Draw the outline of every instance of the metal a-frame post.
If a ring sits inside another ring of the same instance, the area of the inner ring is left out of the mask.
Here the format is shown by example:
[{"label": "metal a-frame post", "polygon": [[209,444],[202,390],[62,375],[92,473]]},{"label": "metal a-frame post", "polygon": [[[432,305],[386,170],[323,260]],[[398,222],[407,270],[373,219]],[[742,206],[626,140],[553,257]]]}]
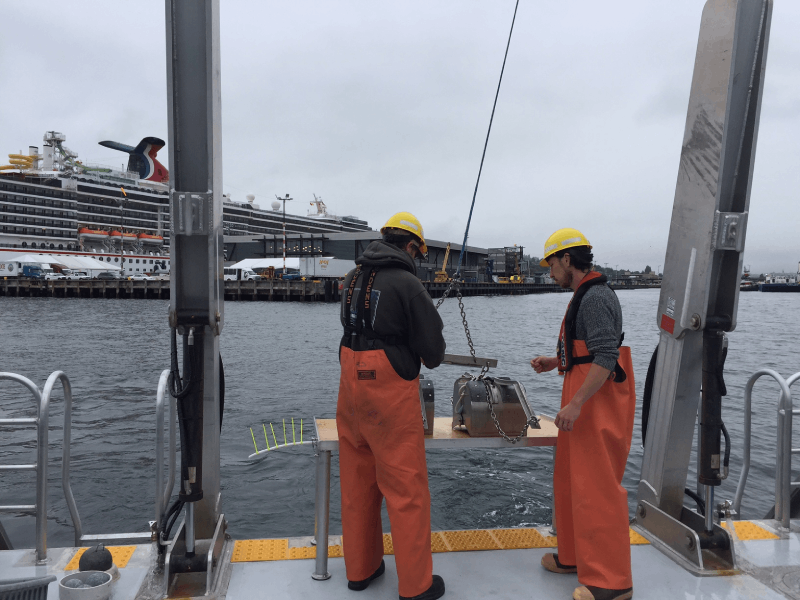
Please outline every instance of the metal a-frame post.
[{"label": "metal a-frame post", "polygon": [[[726,333],[735,328],[752,178],[773,0],[708,0],[703,11],[657,317],[660,337],[645,450],[638,494],[636,524],[657,547],[697,574],[728,572],[737,566],[728,532],[713,521],[713,489],[721,483],[720,444],[723,347]],[[706,491],[706,518],[682,506],[698,407],[701,426],[698,479]]]},{"label": "metal a-frame post", "polygon": [[175,542],[169,549],[165,571],[168,587],[174,574],[206,571],[200,595],[211,590],[213,566],[220,554],[224,537],[224,520],[220,504],[220,373],[219,338],[224,322],[221,132],[221,105],[219,0],[166,0],[166,19],[168,110],[169,121],[171,298],[169,322],[183,341],[183,376],[186,391],[178,397],[181,432],[181,458],[180,499],[186,502],[185,526],[177,533]]}]

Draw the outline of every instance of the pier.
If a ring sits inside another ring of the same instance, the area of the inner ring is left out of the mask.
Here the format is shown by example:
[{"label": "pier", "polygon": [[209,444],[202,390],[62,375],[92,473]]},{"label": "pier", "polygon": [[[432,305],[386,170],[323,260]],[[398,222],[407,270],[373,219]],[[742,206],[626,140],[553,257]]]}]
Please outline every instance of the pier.
[{"label": "pier", "polygon": [[[9,278],[0,280],[0,296],[21,297],[97,298],[143,299],[170,299],[170,281],[166,279],[142,280],[54,280],[46,281],[23,278]],[[338,281],[265,280],[225,281],[225,301],[243,300],[256,301],[322,301],[333,302],[339,299]]]},{"label": "pier", "polygon": [[[556,284],[524,283],[499,283],[489,282],[485,283],[471,282],[463,282],[459,284],[462,296],[522,295],[571,291],[562,289]],[[438,282],[422,281],[423,285],[432,298],[440,298],[451,283],[448,282]],[[451,296],[456,295],[451,292]]]},{"label": "pier", "polygon": [[[121,299],[170,299],[170,281],[165,279],[143,280],[40,280],[24,278],[0,278],[0,297],[108,298]],[[225,281],[225,301],[286,301],[339,302],[341,295],[341,282],[337,280],[305,280],[256,279],[243,281]],[[565,292],[556,285],[524,283],[484,283],[466,282],[460,284],[462,296],[524,295],[542,293]],[[422,282],[432,298],[440,298],[450,283],[444,282]]]}]

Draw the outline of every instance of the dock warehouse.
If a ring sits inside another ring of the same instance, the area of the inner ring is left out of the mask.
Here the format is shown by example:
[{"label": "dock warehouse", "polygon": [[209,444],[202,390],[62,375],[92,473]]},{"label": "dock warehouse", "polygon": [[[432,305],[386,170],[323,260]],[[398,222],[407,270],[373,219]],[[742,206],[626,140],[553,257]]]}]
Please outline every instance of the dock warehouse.
[{"label": "dock warehouse", "polygon": [[[289,257],[315,256],[354,261],[372,241],[380,239],[381,235],[378,231],[311,234],[286,233],[286,245],[287,269]],[[224,236],[225,256],[226,266],[250,258],[283,258],[283,236],[279,234],[260,234],[254,235]],[[433,281],[437,270],[441,269],[448,242],[430,239],[426,239],[428,250],[427,262],[417,262],[417,276],[424,281]],[[467,245],[462,271],[467,280],[485,281],[485,261],[489,254],[488,249]],[[451,274],[457,269],[461,242],[450,242],[451,248],[446,267]]]}]

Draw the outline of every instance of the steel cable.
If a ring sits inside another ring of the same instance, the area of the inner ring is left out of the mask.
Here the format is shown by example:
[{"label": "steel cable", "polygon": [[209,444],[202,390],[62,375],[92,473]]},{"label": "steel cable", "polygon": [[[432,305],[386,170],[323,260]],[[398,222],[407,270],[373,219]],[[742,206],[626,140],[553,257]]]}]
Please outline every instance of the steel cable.
[{"label": "steel cable", "polygon": [[505,66],[509,49],[519,2],[519,0],[517,0],[510,30],[506,49],[493,105],[479,169],[469,214],[468,220],[462,245],[457,268],[454,278],[456,278],[460,275],[460,271],[465,250],[472,216],[478,189],[483,166],[496,107]]}]

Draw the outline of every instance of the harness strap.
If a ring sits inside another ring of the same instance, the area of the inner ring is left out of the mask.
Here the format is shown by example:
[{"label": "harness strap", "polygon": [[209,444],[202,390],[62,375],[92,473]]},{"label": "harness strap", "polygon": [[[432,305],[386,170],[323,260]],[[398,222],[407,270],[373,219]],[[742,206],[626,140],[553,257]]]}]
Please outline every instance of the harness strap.
[{"label": "harness strap", "polygon": [[[621,383],[623,382],[628,378],[625,372],[617,360],[612,371],[613,375],[612,379],[614,382]],[[594,362],[594,355],[588,354],[590,355],[578,357],[573,356],[571,361],[573,365],[585,364]]]},{"label": "harness strap", "polygon": [[377,272],[377,268],[373,268],[369,274],[369,278],[366,284],[362,281],[359,297],[356,306],[356,316],[354,325],[356,334],[362,334],[365,328],[372,332],[372,322],[370,311],[371,292],[373,285],[375,276]]},{"label": "harness strap", "polygon": [[352,336],[360,335],[370,341],[379,340],[388,345],[398,345],[407,344],[407,337],[395,335],[380,335],[375,332],[372,325],[371,302],[371,294],[378,268],[374,268],[370,271],[366,283],[363,282],[356,303],[356,312],[353,317],[351,310],[352,300],[357,280],[362,272],[359,265],[349,285],[346,303],[345,333]]},{"label": "harness strap", "polygon": [[[603,275],[598,275],[581,284],[576,291],[568,307],[562,326],[561,336],[559,336],[557,352],[560,357],[558,371],[567,372],[576,364],[585,364],[594,362],[594,355],[590,354],[586,356],[577,357],[572,354],[572,344],[576,334],[577,314],[583,297],[591,286],[607,284],[607,278]],[[628,379],[625,372],[617,360],[614,367],[611,378],[614,382],[621,383]],[[622,345],[624,338],[624,332],[622,332],[617,348]]]},{"label": "harness strap", "polygon": [[348,325],[350,324],[350,308],[356,282],[361,272],[361,267],[362,266],[358,265],[349,285],[348,290],[346,301],[346,318],[345,320]]}]

